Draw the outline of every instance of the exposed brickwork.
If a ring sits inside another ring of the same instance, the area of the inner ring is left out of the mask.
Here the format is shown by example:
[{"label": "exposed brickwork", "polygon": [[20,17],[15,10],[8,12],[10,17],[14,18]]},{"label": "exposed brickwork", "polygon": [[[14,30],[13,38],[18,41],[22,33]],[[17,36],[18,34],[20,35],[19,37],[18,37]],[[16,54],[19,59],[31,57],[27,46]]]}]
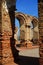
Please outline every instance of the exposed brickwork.
[{"label": "exposed brickwork", "polygon": [[43,2],[40,2],[39,5],[39,37],[43,36]]},{"label": "exposed brickwork", "polygon": [[15,65],[13,55],[11,50],[10,39],[12,37],[12,33],[11,22],[9,15],[9,12],[8,14],[2,6],[2,42],[1,40],[2,44],[2,58],[3,56],[2,60],[2,64],[5,65]]},{"label": "exposed brickwork", "polygon": [[39,14],[39,34],[40,46],[40,51],[39,49],[40,53],[40,57],[39,61],[40,65],[43,65],[43,1],[41,0],[39,0],[39,6],[38,4],[39,9],[38,7],[39,11],[38,10]]},{"label": "exposed brickwork", "polygon": [[2,37],[2,7],[1,9],[2,5],[2,0],[0,0],[0,65],[2,64],[2,41],[1,43]]}]

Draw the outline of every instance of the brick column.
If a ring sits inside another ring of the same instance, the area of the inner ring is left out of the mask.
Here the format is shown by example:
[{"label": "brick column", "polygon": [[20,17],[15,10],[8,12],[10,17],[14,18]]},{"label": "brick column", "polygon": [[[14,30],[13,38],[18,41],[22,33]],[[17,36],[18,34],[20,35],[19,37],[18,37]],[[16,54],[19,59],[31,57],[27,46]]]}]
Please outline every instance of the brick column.
[{"label": "brick column", "polygon": [[2,65],[2,41],[1,43],[2,37],[2,7],[1,9],[2,5],[2,0],[0,0],[0,65]]},{"label": "brick column", "polygon": [[[4,6],[4,4],[2,4],[2,41],[1,42],[2,42],[2,65],[17,65],[14,63],[13,51],[15,52],[15,50],[14,50],[14,42],[13,42],[13,46],[11,47],[11,43],[12,43],[11,39],[12,39],[12,36],[14,34],[12,30],[12,26],[11,26],[12,24],[11,24],[11,19],[10,19],[10,16],[8,12],[6,12],[5,7],[3,7]],[[12,51],[12,47],[13,47],[13,51]],[[15,20],[13,19],[13,21]]]},{"label": "brick column", "polygon": [[39,61],[40,65],[43,65],[43,0],[39,0],[38,6],[39,18],[39,35],[40,47],[40,51],[39,49],[40,53],[40,57]]},{"label": "brick column", "polygon": [[39,5],[39,37],[43,37],[43,2],[40,2]]}]

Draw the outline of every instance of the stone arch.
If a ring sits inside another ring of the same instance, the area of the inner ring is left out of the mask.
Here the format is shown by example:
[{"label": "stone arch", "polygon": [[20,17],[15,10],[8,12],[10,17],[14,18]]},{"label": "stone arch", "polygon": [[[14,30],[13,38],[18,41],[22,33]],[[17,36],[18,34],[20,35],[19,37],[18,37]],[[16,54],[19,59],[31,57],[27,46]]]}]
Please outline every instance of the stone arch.
[{"label": "stone arch", "polygon": [[[39,39],[39,35],[38,22],[38,18],[31,16],[26,14],[27,18],[26,23],[27,30],[26,28],[27,39],[25,40],[33,40],[31,39],[35,40],[38,40]],[[33,26],[34,27],[31,27],[31,23]]]},{"label": "stone arch", "polygon": [[[26,15],[20,12],[15,12],[15,19],[16,17],[19,21],[20,25],[23,25],[21,24],[26,22]],[[22,21],[23,21],[23,22],[22,23]]]},{"label": "stone arch", "polygon": [[25,26],[26,18],[25,14],[24,14],[20,12],[15,12],[15,18],[19,21],[20,27],[20,40],[25,40]]},{"label": "stone arch", "polygon": [[35,42],[36,44],[39,38],[39,34],[38,23],[38,19],[35,17],[33,17],[32,21],[31,21],[33,25],[33,39]]},{"label": "stone arch", "polygon": [[[20,12],[15,12],[15,19],[16,17],[19,21],[20,25],[20,32],[21,34],[20,38],[26,40],[33,40],[31,39],[35,40],[38,40],[39,39],[39,35],[38,24],[38,18],[25,14],[24,14]],[[31,28],[31,22],[33,24],[33,28]],[[33,31],[33,35],[32,33]]]}]

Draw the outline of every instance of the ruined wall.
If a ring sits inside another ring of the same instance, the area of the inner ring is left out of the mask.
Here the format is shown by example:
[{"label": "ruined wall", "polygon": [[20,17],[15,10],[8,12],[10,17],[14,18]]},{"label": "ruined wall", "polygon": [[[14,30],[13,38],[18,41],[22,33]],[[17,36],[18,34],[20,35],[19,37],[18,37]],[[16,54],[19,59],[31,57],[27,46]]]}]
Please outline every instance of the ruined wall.
[{"label": "ruined wall", "polygon": [[38,0],[38,8],[39,20],[39,39],[40,43],[39,41],[40,47],[39,51],[40,53],[40,57],[39,61],[40,65],[43,65],[43,0]]},{"label": "ruined wall", "polygon": [[14,61],[11,49],[10,40],[10,39],[12,36],[12,32],[11,23],[10,19],[9,14],[10,13],[6,12],[5,7],[4,5],[6,4],[2,3],[2,54],[3,58],[2,59],[2,64],[4,65],[8,65],[6,64],[10,65],[14,64]]},{"label": "ruined wall", "polygon": [[[19,30],[20,28],[20,40],[23,40],[21,39],[25,40],[25,23],[26,19],[25,14],[24,14],[20,12],[15,12],[15,17],[18,21],[20,26]],[[16,22],[16,21],[15,20],[15,22]]]},{"label": "ruined wall", "polygon": [[[11,43],[11,40],[10,40],[12,36],[12,27],[11,27],[11,21],[9,16],[9,13],[6,11],[7,9],[6,9],[5,3],[2,4],[2,41],[1,42],[2,42],[2,53],[3,55],[2,56],[4,57],[2,58],[2,63],[3,63],[3,65],[7,65],[8,63],[9,65],[14,64],[14,58],[13,58],[12,50],[11,50],[11,44],[10,43]],[[25,14],[22,14],[22,13],[18,13],[18,15],[22,15],[21,18],[18,18],[21,19],[22,18],[23,20],[20,20],[21,22],[20,24],[22,24],[22,21],[24,21],[23,26],[21,26],[20,30],[22,30],[22,32],[23,32],[21,36],[22,36],[22,38],[24,38],[25,40],[29,40],[30,39],[30,22],[35,18],[31,16],[29,16]],[[24,34],[25,31],[25,34]],[[22,17],[22,16],[24,16]],[[23,35],[25,35],[23,36]],[[14,47],[14,45],[13,46]],[[19,16],[20,17],[20,16]],[[37,19],[36,19],[37,20]],[[38,33],[38,32],[37,32]]]},{"label": "ruined wall", "polygon": [[39,37],[42,38],[43,38],[43,2],[40,1],[38,6],[39,14]]},{"label": "ruined wall", "polygon": [[[39,39],[39,35],[38,24],[38,19],[36,17],[30,16],[26,14],[20,13],[22,12],[15,12],[15,17],[19,20],[20,28],[20,39],[28,40],[35,39]],[[33,21],[34,29],[31,28],[31,24]],[[36,35],[37,33],[37,37]]]},{"label": "ruined wall", "polygon": [[40,53],[40,57],[41,57],[39,61],[40,61],[40,65],[43,65],[43,0],[39,0],[38,5],[39,18],[39,41],[42,42],[38,44],[40,44],[40,50],[39,48]]},{"label": "ruined wall", "polygon": [[1,9],[2,5],[2,0],[0,0],[0,65],[2,64],[2,41],[1,43],[2,37],[2,7]]}]

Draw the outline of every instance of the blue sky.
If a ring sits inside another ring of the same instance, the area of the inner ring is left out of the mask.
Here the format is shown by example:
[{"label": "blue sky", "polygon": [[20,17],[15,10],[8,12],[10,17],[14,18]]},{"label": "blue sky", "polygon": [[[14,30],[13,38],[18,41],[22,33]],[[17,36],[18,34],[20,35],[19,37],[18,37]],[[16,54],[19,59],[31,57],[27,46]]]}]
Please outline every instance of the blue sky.
[{"label": "blue sky", "polygon": [[[30,15],[38,17],[38,0],[17,0],[16,3],[16,7],[18,12],[20,12]],[[19,24],[17,18],[15,21],[16,26],[19,27]]]}]

